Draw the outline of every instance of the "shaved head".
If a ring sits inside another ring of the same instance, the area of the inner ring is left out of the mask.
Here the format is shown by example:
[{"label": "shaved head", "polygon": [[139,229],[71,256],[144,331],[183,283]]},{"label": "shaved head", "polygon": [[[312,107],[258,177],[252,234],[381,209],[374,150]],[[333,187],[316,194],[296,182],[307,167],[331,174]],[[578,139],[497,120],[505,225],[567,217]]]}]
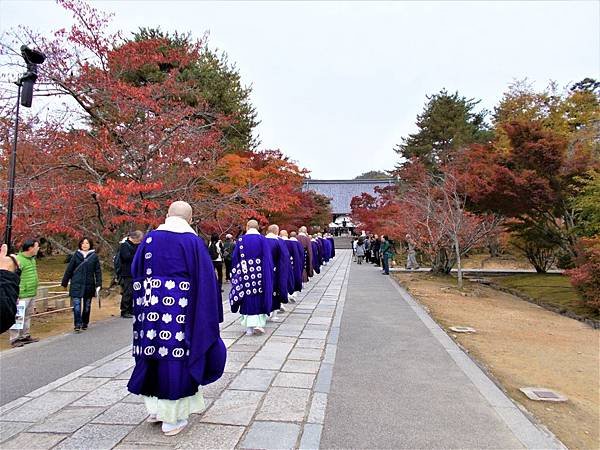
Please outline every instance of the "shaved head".
[{"label": "shaved head", "polygon": [[168,213],[167,217],[178,217],[183,219],[190,223],[192,218],[192,207],[187,202],[183,201],[175,201],[169,206]]},{"label": "shaved head", "polygon": [[268,227],[268,232],[271,233],[276,234],[276,236],[279,232],[279,226],[275,224],[273,224]]},{"label": "shaved head", "polygon": [[297,235],[298,234],[294,231],[293,230],[290,234],[290,237],[296,237]]},{"label": "shaved head", "polygon": [[299,232],[303,233],[307,233],[307,227],[305,226],[303,226],[299,228]]},{"label": "shaved head", "polygon": [[249,220],[246,225],[246,230],[253,229],[257,229],[258,231],[259,226],[259,222],[253,219],[251,220]]},{"label": "shaved head", "polygon": [[288,237],[288,233],[287,230],[281,230],[279,233],[280,236]]}]

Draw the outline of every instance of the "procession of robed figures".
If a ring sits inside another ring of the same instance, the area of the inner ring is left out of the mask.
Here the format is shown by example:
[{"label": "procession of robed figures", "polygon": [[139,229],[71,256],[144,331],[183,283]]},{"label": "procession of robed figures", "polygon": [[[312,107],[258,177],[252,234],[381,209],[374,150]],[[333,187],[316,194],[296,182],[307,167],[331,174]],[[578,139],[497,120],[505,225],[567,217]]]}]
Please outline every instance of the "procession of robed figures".
[{"label": "procession of robed figures", "polygon": [[[222,376],[228,353],[219,333],[219,325],[223,320],[223,306],[220,281],[207,246],[191,227],[192,209],[186,202],[178,201],[171,204],[164,223],[143,237],[136,251],[131,268],[133,287],[133,353],[135,366],[128,384],[129,391],[142,396],[149,414],[148,422],[162,423],[162,432],[168,436],[178,434],[187,426],[189,415],[203,411],[205,406],[200,386],[215,382]],[[240,314],[240,323],[248,336],[264,334],[267,321],[279,321],[278,313],[285,311],[285,304],[296,301],[297,292],[336,255],[333,236],[318,234],[310,236],[304,226],[293,232],[282,230],[275,224],[269,225],[266,235],[261,234],[257,220],[249,220],[246,225],[246,233],[237,239],[231,257],[231,272],[226,275],[232,282],[228,296],[231,312]]]}]

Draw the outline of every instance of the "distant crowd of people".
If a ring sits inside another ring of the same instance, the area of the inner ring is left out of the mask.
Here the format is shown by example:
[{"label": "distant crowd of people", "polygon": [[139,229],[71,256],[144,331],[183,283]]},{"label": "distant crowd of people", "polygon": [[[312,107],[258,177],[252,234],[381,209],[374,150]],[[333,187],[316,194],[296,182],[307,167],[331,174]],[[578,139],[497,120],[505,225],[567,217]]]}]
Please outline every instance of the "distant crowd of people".
[{"label": "distant crowd of people", "polygon": [[[389,276],[390,262],[396,252],[394,243],[385,235],[380,236],[376,234],[365,234],[363,235],[354,237],[352,244],[353,255],[356,262],[360,265],[365,261],[373,264],[378,267],[382,267],[382,273]],[[415,270],[420,268],[416,258],[416,244],[411,235],[407,234],[405,238],[407,249],[407,257],[406,268],[409,270]]]}]

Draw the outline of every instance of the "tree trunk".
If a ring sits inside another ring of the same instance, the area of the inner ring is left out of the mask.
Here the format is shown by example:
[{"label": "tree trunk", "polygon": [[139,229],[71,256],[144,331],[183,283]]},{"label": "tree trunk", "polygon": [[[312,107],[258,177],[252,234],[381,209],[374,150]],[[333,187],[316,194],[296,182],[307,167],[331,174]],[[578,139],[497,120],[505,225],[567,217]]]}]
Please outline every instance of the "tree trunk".
[{"label": "tree trunk", "polygon": [[70,256],[73,252],[73,251],[51,237],[47,237],[47,240],[51,243],[53,247],[56,247],[65,254]]},{"label": "tree trunk", "polygon": [[446,248],[440,248],[437,252],[433,261],[432,262],[432,267],[431,271],[436,274],[440,274],[449,275],[451,268],[451,262]]},{"label": "tree trunk", "polygon": [[454,242],[454,246],[456,258],[457,268],[457,273],[458,287],[461,291],[463,288],[463,280],[461,262],[460,247],[457,239],[455,239]]}]

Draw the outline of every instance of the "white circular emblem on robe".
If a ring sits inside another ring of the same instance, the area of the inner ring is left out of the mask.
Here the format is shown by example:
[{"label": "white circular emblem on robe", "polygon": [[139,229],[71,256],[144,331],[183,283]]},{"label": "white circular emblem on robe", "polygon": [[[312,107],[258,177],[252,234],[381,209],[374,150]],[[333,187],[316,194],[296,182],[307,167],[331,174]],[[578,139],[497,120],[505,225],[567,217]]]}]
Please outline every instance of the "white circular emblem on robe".
[{"label": "white circular emblem on robe", "polygon": [[157,334],[156,330],[152,329],[151,329],[147,331],[146,335],[147,339],[152,340],[157,336]]},{"label": "white circular emblem on robe", "polygon": [[184,349],[180,348],[176,348],[172,350],[172,355],[175,357],[179,358],[184,356]]},{"label": "white circular emblem on robe", "polygon": [[162,330],[159,334],[159,338],[162,340],[168,340],[171,338],[172,334],[170,331],[166,330]]},{"label": "white circular emblem on robe", "polygon": [[154,346],[148,346],[144,348],[144,354],[148,356],[150,356],[154,354],[155,350],[156,350]]},{"label": "white circular emblem on robe", "polygon": [[175,304],[175,298],[171,297],[165,297],[162,299],[162,303],[166,306],[171,306]]},{"label": "white circular emblem on robe", "polygon": [[152,274],[152,270],[151,268],[147,268],[146,272],[146,276],[147,274],[148,276]]},{"label": "white circular emblem on robe", "polygon": [[176,322],[180,324],[186,323],[185,322],[185,315],[181,314],[176,316]]},{"label": "white circular emblem on robe", "polygon": [[151,236],[146,239],[146,243],[150,244],[152,242],[152,238]]},{"label": "white circular emblem on robe", "polygon": [[185,307],[188,305],[188,301],[187,298],[183,297],[181,298],[180,298],[178,303],[180,307],[184,308]]},{"label": "white circular emblem on robe", "polygon": [[190,290],[190,286],[191,286],[189,282],[183,281],[179,283],[179,289],[183,291],[187,291]]},{"label": "white circular emblem on robe", "polygon": [[175,338],[176,340],[181,341],[183,340],[185,336],[184,332],[180,331],[176,333]]},{"label": "white circular emblem on robe", "polygon": [[166,313],[162,315],[162,321],[165,323],[170,323],[172,320],[172,315],[168,313]]},{"label": "white circular emblem on robe", "polygon": [[158,353],[163,357],[167,355],[168,354],[168,350],[167,348],[163,346],[164,347],[160,347]]},{"label": "white circular emblem on robe", "polygon": [[166,280],[165,287],[169,290],[175,288],[176,284],[173,280],[168,280],[167,282]]},{"label": "white circular emblem on robe", "polygon": [[[154,322],[158,320],[159,318],[159,314],[156,312],[149,312],[147,316],[148,321]],[[143,320],[142,318],[140,321]]]},{"label": "white circular emblem on robe", "polygon": [[151,252],[147,252],[144,256],[146,260],[150,259],[152,258],[152,254]]}]

